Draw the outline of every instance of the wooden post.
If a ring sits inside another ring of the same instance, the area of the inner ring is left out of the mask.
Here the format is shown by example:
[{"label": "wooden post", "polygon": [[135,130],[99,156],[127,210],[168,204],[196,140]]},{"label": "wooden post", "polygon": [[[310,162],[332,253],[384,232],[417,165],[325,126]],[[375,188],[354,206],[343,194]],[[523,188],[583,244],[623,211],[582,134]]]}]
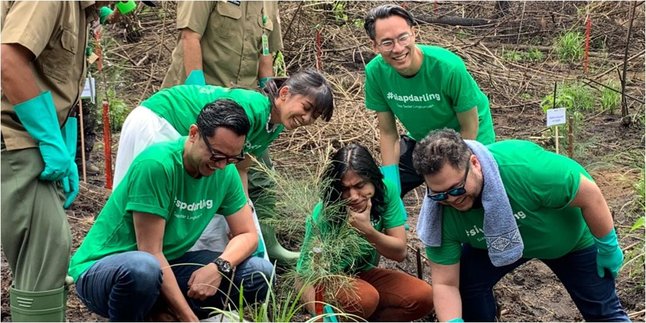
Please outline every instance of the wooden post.
[{"label": "wooden post", "polygon": [[103,123],[104,152],[105,169],[106,185],[105,183],[107,189],[112,189],[113,180],[112,175],[112,169],[111,146],[111,135],[109,113],[109,103],[107,100],[103,100],[102,104],[103,106],[103,113],[102,117]]},{"label": "wooden post", "polygon": [[589,59],[590,44],[591,24],[591,19],[589,15],[589,13],[586,18],[585,42],[583,70],[586,75],[588,73]]},{"label": "wooden post", "polygon": [[573,132],[574,124],[573,126],[574,120],[573,116],[569,116],[568,121],[568,156],[573,159],[574,151],[574,136]]},{"label": "wooden post", "polygon": [[[624,55],[623,71],[621,79],[622,109],[622,118],[626,118],[628,114],[628,110],[625,93],[626,82],[627,64],[628,54],[630,43],[630,38],[631,36],[634,17],[636,5],[631,2],[628,3],[631,7],[629,25]],[[641,5],[639,2],[637,5]]]}]

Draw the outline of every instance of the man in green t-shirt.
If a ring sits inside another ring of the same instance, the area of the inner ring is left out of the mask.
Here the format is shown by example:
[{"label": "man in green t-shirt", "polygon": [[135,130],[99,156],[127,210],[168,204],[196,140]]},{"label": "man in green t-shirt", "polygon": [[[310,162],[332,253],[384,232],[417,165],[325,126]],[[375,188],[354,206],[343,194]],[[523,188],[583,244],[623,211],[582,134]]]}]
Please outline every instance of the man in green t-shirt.
[{"label": "man in green t-shirt", "polygon": [[[230,100],[222,99],[206,105],[188,131],[188,136],[150,146],[136,157],[121,183],[117,186],[71,261],[69,273],[75,280],[77,293],[89,309],[113,321],[140,321],[147,317],[166,311],[177,321],[192,321],[205,318],[213,307],[223,309],[228,305],[237,306],[241,287],[244,280],[243,298],[246,305],[265,298],[272,267],[267,260],[250,256],[257,246],[258,240],[250,209],[234,164],[242,160],[245,137],[250,127],[248,118],[241,106]],[[204,250],[188,252],[216,212],[225,216],[232,238],[223,252]]]},{"label": "man in green t-shirt", "polygon": [[[534,143],[517,140],[503,141],[486,146],[487,156],[477,155],[453,129],[445,129],[432,132],[416,146],[413,155],[414,168],[424,176],[427,187],[427,200],[443,205],[440,224],[441,244],[425,248],[431,264],[435,308],[438,320],[494,321],[496,314],[496,304],[492,288],[504,275],[533,258],[541,260],[558,276],[586,321],[629,321],[615,291],[615,278],[624,259],[618,243],[611,213],[599,188],[581,165],[567,157],[546,151]],[[495,267],[489,258],[485,238],[487,229],[483,224],[487,210],[484,196],[491,193],[482,178],[499,180],[504,188],[500,196],[493,198],[497,201],[508,200],[524,245],[522,257],[511,264]],[[488,177],[492,171],[496,164],[500,176]],[[494,163],[486,162],[484,158],[493,159]],[[424,234],[418,232],[424,241]]]},{"label": "man in green t-shirt", "polygon": [[[365,70],[365,103],[367,108],[377,112],[382,162],[382,171],[387,178],[400,184],[401,196],[423,183],[423,179],[413,168],[411,157],[416,141],[423,139],[431,130],[447,127],[459,131],[464,138],[477,140],[485,145],[495,141],[495,135],[487,96],[481,91],[460,57],[449,51],[440,47],[425,45],[416,45],[415,40],[414,17],[400,6],[390,4],[379,6],[371,10],[365,18],[364,27],[372,42],[373,48],[379,55],[367,64]],[[401,122],[408,134],[400,137],[397,130],[395,118]]]}]

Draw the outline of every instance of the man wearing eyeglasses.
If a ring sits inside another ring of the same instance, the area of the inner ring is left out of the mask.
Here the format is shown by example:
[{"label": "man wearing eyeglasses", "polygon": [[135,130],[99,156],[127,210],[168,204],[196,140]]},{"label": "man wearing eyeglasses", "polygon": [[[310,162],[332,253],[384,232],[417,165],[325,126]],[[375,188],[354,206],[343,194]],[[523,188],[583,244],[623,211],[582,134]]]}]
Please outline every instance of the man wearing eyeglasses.
[{"label": "man wearing eyeglasses", "polygon": [[[389,4],[379,6],[371,10],[365,18],[364,27],[372,42],[373,48],[379,55],[366,65],[365,92],[366,108],[377,112],[382,162],[382,171],[386,177],[401,185],[401,196],[423,183],[423,178],[414,171],[411,156],[415,143],[423,138],[432,130],[446,127],[459,131],[464,138],[473,139],[485,144],[495,142],[495,137],[488,99],[468,72],[462,59],[448,50],[439,47],[427,45],[416,45],[415,38],[414,17],[400,6]],[[399,120],[408,132],[400,137],[397,130],[395,119]]]},{"label": "man wearing eyeglasses", "polygon": [[[221,99],[205,106],[188,132],[188,136],[150,146],[137,156],[128,170],[121,184],[117,186],[71,261],[69,273],[75,280],[77,293],[88,309],[113,321],[141,321],[148,317],[156,321],[163,319],[159,315],[171,315],[164,318],[176,321],[193,321],[206,318],[213,308],[226,309],[227,305],[238,306],[243,282],[244,304],[251,304],[265,298],[273,267],[266,259],[251,256],[258,243],[258,237],[240,178],[234,164],[241,160],[246,135],[251,127],[248,118],[241,106],[230,100]],[[188,252],[216,212],[224,216],[231,232],[231,239],[222,253],[206,250]]]},{"label": "man wearing eyeglasses", "polygon": [[[427,246],[426,251],[431,263],[434,300],[437,318],[441,321],[495,321],[497,310],[492,287],[508,273],[533,258],[544,262],[561,281],[586,321],[629,321],[616,293],[615,280],[623,261],[623,255],[615,232],[612,215],[600,190],[585,169],[572,159],[550,152],[531,142],[516,140],[502,141],[482,147],[487,152],[479,155],[452,129],[432,131],[427,137],[418,143],[413,154],[415,169],[424,176],[430,199],[442,205],[441,222],[437,231],[441,236],[439,246]],[[487,229],[484,223],[487,216],[487,192],[492,186],[486,182],[501,181],[504,189],[492,198],[497,205],[507,198],[524,245],[521,257],[513,259],[505,265],[495,266],[488,252]],[[492,175],[492,167],[497,167],[500,174]],[[422,233],[418,230],[421,239],[428,241]]]}]

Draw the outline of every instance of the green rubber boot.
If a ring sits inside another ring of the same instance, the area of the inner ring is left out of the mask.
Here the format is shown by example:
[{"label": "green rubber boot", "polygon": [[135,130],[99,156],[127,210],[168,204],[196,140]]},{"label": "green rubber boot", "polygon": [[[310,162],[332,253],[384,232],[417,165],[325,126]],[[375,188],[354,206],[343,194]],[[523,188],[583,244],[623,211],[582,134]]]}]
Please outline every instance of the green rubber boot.
[{"label": "green rubber boot", "polygon": [[261,222],[260,224],[262,232],[263,238],[265,242],[267,252],[271,260],[273,260],[282,265],[288,266],[292,266],[296,264],[300,256],[300,252],[294,252],[286,249],[278,242],[274,228]]},{"label": "green rubber boot", "polygon": [[25,291],[16,289],[12,287],[10,288],[11,320],[14,322],[65,322],[66,300],[66,285],[57,289],[46,291]]}]

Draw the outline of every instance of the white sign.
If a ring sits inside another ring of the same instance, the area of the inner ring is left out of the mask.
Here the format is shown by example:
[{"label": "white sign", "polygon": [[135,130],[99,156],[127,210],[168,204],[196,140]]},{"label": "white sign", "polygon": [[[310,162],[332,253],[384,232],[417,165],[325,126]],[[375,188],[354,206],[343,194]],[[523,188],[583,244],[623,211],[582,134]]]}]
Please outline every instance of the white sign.
[{"label": "white sign", "polygon": [[87,77],[85,81],[84,87],[80,97],[83,99],[90,99],[92,103],[95,103],[96,92],[95,85],[95,79],[91,77]]},{"label": "white sign", "polygon": [[554,109],[548,109],[547,112],[547,126],[549,127],[553,126],[562,125],[566,123],[566,108],[556,108]]}]

